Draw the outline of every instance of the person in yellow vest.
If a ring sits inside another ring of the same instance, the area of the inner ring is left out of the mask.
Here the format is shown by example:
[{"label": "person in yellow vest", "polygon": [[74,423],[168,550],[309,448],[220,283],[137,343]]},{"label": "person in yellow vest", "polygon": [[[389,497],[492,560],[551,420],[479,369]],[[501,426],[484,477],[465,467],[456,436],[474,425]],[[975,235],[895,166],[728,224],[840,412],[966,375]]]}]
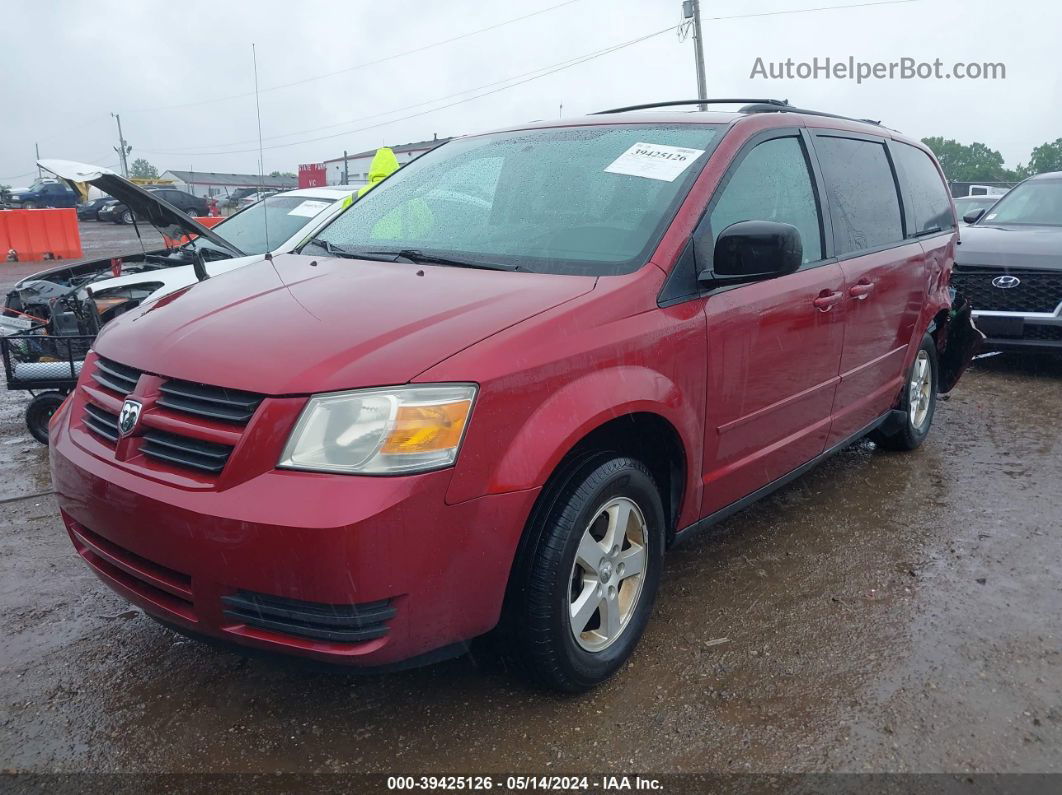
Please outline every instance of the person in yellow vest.
[{"label": "person in yellow vest", "polygon": [[[413,198],[390,212],[374,225],[371,235],[374,239],[393,240],[403,238],[421,238],[430,231],[434,224],[434,218],[426,203],[421,198]],[[398,170],[400,166],[391,148],[384,147],[377,150],[370,165],[369,176],[369,183],[361,188],[356,195],[359,199],[387,177]]]},{"label": "person in yellow vest", "polygon": [[366,193],[386,178],[399,169],[400,166],[392,149],[388,147],[382,147],[377,150],[371,162],[368,174],[369,182],[358,191],[357,196],[359,199]]}]

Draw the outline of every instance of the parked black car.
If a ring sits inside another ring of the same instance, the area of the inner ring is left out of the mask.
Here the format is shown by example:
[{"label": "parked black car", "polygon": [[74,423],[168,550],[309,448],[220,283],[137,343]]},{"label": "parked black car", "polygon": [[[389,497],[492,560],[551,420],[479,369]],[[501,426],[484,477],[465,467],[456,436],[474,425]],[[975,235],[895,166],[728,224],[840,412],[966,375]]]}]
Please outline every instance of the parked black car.
[{"label": "parked black car", "polygon": [[[165,186],[144,186],[145,190],[149,191],[188,215],[202,217],[208,215],[208,203],[205,198],[197,197],[183,190]],[[101,220],[111,220],[117,223],[131,224],[133,220],[133,213],[123,203],[117,203],[112,206],[107,206],[101,214]]]},{"label": "parked black car", "polygon": [[1046,350],[1062,352],[1062,172],[1052,172],[1030,178],[1014,188],[990,208],[970,211],[963,219],[971,225],[962,229],[951,284],[970,299],[976,325],[987,337],[986,347],[998,350]]},{"label": "parked black car", "polygon": [[104,206],[116,201],[107,195],[103,197],[97,198],[81,204],[77,208],[77,216],[79,220],[101,220],[98,215]]}]

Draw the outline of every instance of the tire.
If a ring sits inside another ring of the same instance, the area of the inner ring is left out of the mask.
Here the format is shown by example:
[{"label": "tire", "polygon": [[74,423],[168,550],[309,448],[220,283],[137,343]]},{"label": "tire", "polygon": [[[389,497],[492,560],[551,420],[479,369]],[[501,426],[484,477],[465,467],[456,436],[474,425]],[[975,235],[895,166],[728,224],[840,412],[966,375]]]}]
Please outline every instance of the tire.
[{"label": "tire", "polygon": [[48,424],[52,416],[58,409],[66,397],[58,391],[48,391],[35,396],[26,410],[26,423],[30,433],[41,444],[47,445],[49,440]]},{"label": "tire", "polygon": [[[502,628],[505,656],[535,682],[562,692],[582,692],[604,682],[628,661],[650,617],[662,571],[665,533],[665,514],[659,491],[648,469],[640,461],[607,453],[590,457],[544,495],[530,521],[528,536],[514,570]],[[620,518],[627,517],[626,533],[621,531]],[[640,573],[631,574],[632,565],[640,567]]]},{"label": "tire", "polygon": [[22,204],[22,209],[36,209],[37,207],[36,203],[32,202],[26,202]]},{"label": "tire", "polygon": [[186,214],[191,217],[196,217],[197,213],[195,208],[187,208],[189,209],[185,210]]},{"label": "tire", "polygon": [[134,218],[132,211],[128,209],[124,210],[119,217],[120,220],[117,222],[124,224],[129,225],[133,224]]},{"label": "tire", "polygon": [[909,451],[918,448],[928,435],[933,421],[937,399],[938,365],[935,341],[927,334],[923,338],[906,380],[899,408],[905,415],[905,420],[900,428],[887,434],[877,429],[869,437],[881,448],[893,451]]}]

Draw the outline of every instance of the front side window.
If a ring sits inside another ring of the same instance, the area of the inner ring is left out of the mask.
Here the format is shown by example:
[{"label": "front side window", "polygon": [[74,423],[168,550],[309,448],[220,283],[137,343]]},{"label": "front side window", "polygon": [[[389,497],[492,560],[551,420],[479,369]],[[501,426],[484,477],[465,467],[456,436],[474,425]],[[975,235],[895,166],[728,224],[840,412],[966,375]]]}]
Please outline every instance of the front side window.
[{"label": "front side window", "polygon": [[909,204],[909,219],[914,222],[911,231],[914,235],[934,233],[953,228],[955,224],[952,213],[950,195],[936,167],[928,155],[918,148],[902,143],[897,143],[894,148],[899,166],[904,176],[905,195]]},{"label": "front side window", "polygon": [[980,223],[1062,226],[1062,179],[1028,181],[1014,188],[996,203]]},{"label": "front side window", "polygon": [[896,184],[884,145],[880,142],[838,137],[822,136],[817,138],[815,144],[825,183],[837,247],[837,256],[900,243],[904,236]]},{"label": "front side window", "polygon": [[465,261],[514,266],[524,270],[566,274],[603,275],[631,272],[644,264],[706,159],[721,126],[696,124],[656,125],[646,124],[529,130],[485,135],[452,141],[409,163],[367,194],[317,236],[321,240],[346,252],[398,253],[407,250]]},{"label": "front side window", "polygon": [[710,215],[712,233],[716,239],[725,228],[740,221],[761,220],[791,224],[799,230],[803,247],[803,262],[808,263],[822,259],[822,243],[819,210],[803,146],[798,137],[784,137],[769,140],[756,146],[737,166]]}]

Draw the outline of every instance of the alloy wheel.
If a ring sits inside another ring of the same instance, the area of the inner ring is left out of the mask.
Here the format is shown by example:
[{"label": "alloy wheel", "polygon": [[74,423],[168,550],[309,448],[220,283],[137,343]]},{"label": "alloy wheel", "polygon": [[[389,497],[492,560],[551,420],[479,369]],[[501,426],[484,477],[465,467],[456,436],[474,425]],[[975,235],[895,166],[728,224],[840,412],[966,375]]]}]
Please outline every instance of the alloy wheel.
[{"label": "alloy wheel", "polygon": [[646,523],[643,513],[636,503],[626,497],[614,497],[597,510],[581,536],[571,572],[569,594],[569,616],[572,633],[578,645],[588,652],[600,652],[616,641],[628,626],[641,596],[648,560]]},{"label": "alloy wheel", "polygon": [[909,387],[909,419],[913,429],[920,431],[925,424],[930,410],[932,387],[932,369],[928,352],[922,348],[918,353],[913,366]]}]

